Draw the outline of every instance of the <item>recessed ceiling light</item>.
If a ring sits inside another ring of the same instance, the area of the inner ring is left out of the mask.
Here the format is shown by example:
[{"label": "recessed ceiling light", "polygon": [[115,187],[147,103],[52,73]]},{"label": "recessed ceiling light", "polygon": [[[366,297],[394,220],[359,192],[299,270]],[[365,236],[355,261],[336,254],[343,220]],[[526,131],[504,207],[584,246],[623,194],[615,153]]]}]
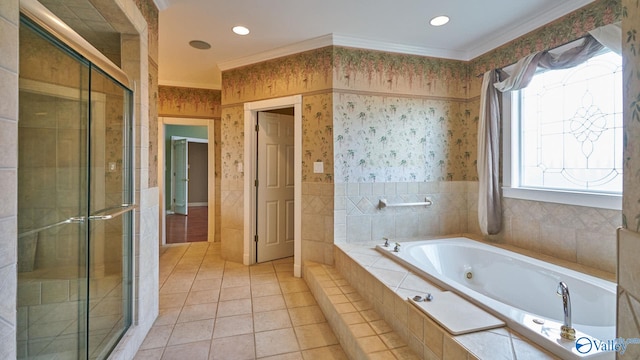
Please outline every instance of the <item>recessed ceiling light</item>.
[{"label": "recessed ceiling light", "polygon": [[232,28],[233,32],[239,35],[246,35],[250,33],[250,30],[247,28],[243,26],[236,26]]},{"label": "recessed ceiling light", "polygon": [[440,26],[444,25],[450,21],[449,17],[444,15],[440,15],[442,16],[437,16],[433,18],[430,20],[430,24],[433,26]]},{"label": "recessed ceiling light", "polygon": [[204,41],[198,40],[193,40],[189,42],[189,45],[197,49],[204,50],[210,49],[211,47],[212,46],[208,43]]}]

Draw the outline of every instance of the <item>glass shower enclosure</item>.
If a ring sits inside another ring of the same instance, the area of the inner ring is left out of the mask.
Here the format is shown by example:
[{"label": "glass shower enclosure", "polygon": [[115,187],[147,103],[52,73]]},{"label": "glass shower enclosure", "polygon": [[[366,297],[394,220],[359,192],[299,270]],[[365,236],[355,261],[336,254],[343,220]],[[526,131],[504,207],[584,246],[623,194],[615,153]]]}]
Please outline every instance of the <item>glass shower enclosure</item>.
[{"label": "glass shower enclosure", "polygon": [[132,323],[132,230],[133,214],[132,149],[132,92],[126,86],[54,36],[38,23],[22,14],[20,28],[19,138],[18,175],[18,327],[17,331],[18,359],[105,359]]}]

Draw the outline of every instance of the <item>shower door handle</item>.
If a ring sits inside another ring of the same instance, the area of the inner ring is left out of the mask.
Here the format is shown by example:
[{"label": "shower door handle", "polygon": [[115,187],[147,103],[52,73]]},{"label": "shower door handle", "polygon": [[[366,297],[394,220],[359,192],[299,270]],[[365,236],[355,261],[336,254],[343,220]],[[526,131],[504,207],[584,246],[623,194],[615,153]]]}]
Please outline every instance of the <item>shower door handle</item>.
[{"label": "shower door handle", "polygon": [[85,221],[85,217],[71,217],[67,219],[53,224],[48,225],[38,228],[26,231],[18,235],[18,238],[23,238],[23,237],[39,233],[40,232],[54,228],[62,225],[76,223],[81,223]]},{"label": "shower door handle", "polygon": [[123,204],[122,206],[104,209],[96,212],[101,215],[93,215],[89,216],[89,220],[109,220],[119,216],[127,212],[134,210],[137,206],[134,204]]}]

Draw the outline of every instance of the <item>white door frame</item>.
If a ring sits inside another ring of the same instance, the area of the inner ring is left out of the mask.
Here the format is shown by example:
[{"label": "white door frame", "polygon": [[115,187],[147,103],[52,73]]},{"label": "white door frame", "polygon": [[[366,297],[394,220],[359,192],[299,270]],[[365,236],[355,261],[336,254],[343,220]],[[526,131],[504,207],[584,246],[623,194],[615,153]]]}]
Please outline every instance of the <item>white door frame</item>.
[{"label": "white door frame", "polygon": [[246,103],[244,105],[244,184],[244,231],[243,264],[248,265],[255,263],[255,247],[254,243],[256,210],[256,193],[254,183],[256,176],[256,156],[257,146],[255,132],[258,112],[284,108],[294,107],[294,248],[294,276],[301,277],[301,237],[302,157],[302,96],[297,94],[292,96]]},{"label": "white door frame", "polygon": [[[158,154],[159,158],[158,165],[159,208],[159,232],[160,230],[159,242],[161,246],[166,244],[166,229],[165,222],[166,212],[165,175],[166,171],[165,166],[166,162],[165,139],[165,125],[195,126],[206,126],[209,145],[214,144],[215,132],[214,119],[179,118],[173,117],[159,117],[158,126]],[[207,242],[214,242],[215,238],[215,186],[216,182],[215,177],[215,146],[208,146],[208,202],[209,206],[208,213],[208,227]]]}]

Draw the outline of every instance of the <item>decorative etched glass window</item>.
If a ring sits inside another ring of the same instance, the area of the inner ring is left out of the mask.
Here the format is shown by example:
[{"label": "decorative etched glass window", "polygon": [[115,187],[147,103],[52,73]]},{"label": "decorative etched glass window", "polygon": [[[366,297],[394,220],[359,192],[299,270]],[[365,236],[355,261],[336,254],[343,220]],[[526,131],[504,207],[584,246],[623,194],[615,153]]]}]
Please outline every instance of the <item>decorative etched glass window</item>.
[{"label": "decorative etched glass window", "polygon": [[519,165],[515,177],[520,187],[598,193],[622,193],[622,146],[623,142],[622,119],[622,61],[620,55],[607,51],[572,69],[539,72],[526,88],[518,92],[520,122],[518,131],[519,137]]}]

